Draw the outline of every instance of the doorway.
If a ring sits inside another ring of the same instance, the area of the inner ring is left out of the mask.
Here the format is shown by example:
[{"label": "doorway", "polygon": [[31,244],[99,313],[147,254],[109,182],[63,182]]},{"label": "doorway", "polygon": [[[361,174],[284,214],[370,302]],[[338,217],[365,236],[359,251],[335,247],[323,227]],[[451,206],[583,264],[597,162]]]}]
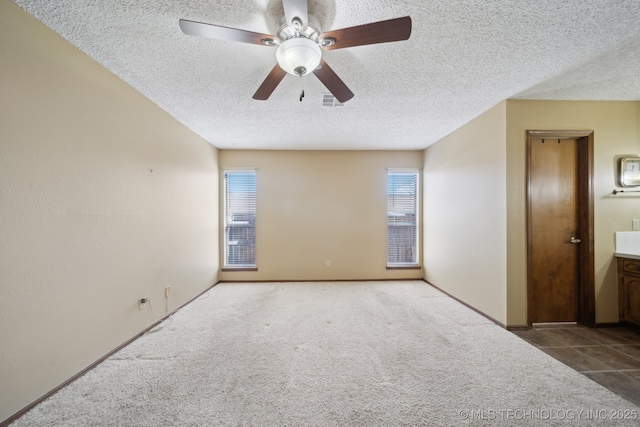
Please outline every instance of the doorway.
[{"label": "doorway", "polygon": [[527,280],[528,324],[572,322],[591,327],[595,326],[595,308],[593,231],[593,131],[527,131]]}]

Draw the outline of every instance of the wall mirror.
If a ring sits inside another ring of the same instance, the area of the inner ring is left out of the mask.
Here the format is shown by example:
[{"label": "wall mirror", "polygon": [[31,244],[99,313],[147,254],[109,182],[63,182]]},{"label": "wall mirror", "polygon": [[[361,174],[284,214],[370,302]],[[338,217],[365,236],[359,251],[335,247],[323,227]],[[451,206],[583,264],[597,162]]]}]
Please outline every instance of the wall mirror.
[{"label": "wall mirror", "polygon": [[618,174],[619,172],[619,182],[622,187],[627,187],[640,186],[640,157],[623,157],[619,159]]}]

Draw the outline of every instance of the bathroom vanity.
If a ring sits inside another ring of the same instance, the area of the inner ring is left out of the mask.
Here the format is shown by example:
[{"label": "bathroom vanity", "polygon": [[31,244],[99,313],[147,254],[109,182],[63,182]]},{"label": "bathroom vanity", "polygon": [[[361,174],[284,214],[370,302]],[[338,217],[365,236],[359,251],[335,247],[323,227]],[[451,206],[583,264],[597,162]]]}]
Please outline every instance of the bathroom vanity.
[{"label": "bathroom vanity", "polygon": [[624,256],[617,256],[617,260],[619,311],[619,318],[621,322],[626,322],[640,326],[640,256],[632,257],[628,254],[615,254]]},{"label": "bathroom vanity", "polygon": [[619,320],[621,321],[640,326],[640,231],[632,231],[630,232],[615,232],[615,238],[618,280]]}]

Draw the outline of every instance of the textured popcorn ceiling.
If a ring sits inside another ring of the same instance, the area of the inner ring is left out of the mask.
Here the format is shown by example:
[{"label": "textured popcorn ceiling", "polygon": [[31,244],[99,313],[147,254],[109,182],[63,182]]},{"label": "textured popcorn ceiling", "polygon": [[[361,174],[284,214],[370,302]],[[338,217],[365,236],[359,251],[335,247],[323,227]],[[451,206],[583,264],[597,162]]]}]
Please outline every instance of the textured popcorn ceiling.
[{"label": "textured popcorn ceiling", "polygon": [[[412,16],[413,32],[409,41],[325,51],[322,56],[356,95],[342,107],[322,107],[324,87],[313,74],[301,79],[287,75],[268,101],[255,101],[251,97],[275,64],[275,48],[186,36],[179,29],[178,20],[182,18],[275,35],[283,12],[281,0],[224,1],[204,0],[15,0],[17,4],[44,23],[218,148],[257,149],[423,149],[505,99],[640,100],[640,0],[404,0],[309,0],[309,12],[319,21],[321,32],[408,15]],[[303,103],[297,100],[302,82],[306,93]]]}]

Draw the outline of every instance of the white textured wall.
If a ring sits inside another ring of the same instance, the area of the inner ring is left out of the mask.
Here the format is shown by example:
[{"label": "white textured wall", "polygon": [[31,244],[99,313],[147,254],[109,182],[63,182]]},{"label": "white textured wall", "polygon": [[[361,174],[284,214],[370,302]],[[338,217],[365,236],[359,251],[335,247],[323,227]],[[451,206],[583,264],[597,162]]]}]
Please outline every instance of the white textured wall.
[{"label": "white textured wall", "polygon": [[[256,257],[258,272],[222,272],[222,280],[326,280],[349,279],[422,278],[422,270],[386,270],[387,184],[386,168],[394,167],[421,168],[422,151],[271,151],[221,150],[220,168],[257,168]],[[331,267],[324,266],[327,260],[331,261]]]},{"label": "white textured wall", "polygon": [[[148,326],[165,313],[164,286],[171,285],[170,309],[176,308],[218,280],[218,181],[217,150],[9,1],[0,4],[0,421],[10,416]],[[150,296],[156,313],[138,310],[137,299],[144,295]]]},{"label": "white textured wall", "polygon": [[424,268],[426,280],[498,321],[506,325],[506,113],[506,103],[502,102],[480,116],[428,148],[424,151]]}]

